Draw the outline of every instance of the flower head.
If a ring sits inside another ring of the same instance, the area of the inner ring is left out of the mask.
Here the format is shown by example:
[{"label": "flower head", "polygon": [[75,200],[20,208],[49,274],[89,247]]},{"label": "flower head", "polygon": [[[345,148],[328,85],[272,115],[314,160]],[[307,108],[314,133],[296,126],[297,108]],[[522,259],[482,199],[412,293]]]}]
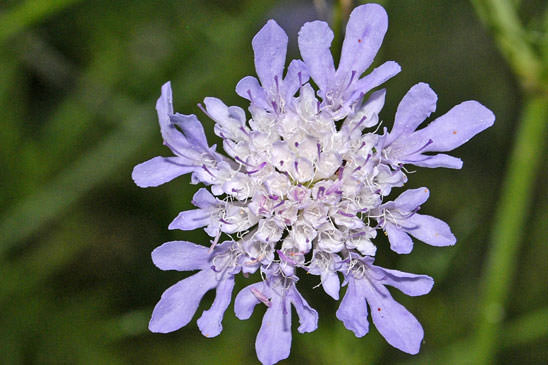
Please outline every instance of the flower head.
[{"label": "flower head", "polygon": [[[407,183],[406,165],[460,168],[463,163],[459,159],[442,153],[456,148],[493,123],[494,115],[475,100],[461,103],[423,128],[416,130],[434,109],[437,96],[426,84],[416,84],[405,96],[399,105],[391,131],[380,134],[380,113],[386,97],[386,90],[371,91],[398,73],[400,66],[391,60],[363,75],[372,63],[387,30],[387,16],[381,5],[367,4],[354,9],[348,22],[340,61],[336,69],[329,49],[334,35],[326,23],[318,21],[306,23],[299,32],[298,43],[303,60],[292,60],[284,73],[288,37],[275,21],[269,20],[252,40],[258,79],[247,75],[236,85],[236,92],[250,102],[250,119],[241,107],[225,105],[220,99],[206,97],[201,108],[215,123],[214,133],[222,139],[223,155],[207,142],[202,125],[194,115],[174,114],[170,84],[165,84],[157,104],[158,117],[164,142],[173,152],[173,157],[156,157],[135,167],[132,177],[140,187],[157,186],[186,173],[192,173],[192,183],[209,186],[196,191],[192,202],[197,208],[181,212],[169,225],[169,229],[190,230],[202,227],[212,239],[209,248],[184,241],[167,242],[152,253],[154,263],[163,270],[200,270],[165,291],[153,312],[149,328],[155,332],[172,332],[189,323],[206,291],[217,289],[214,303],[197,321],[203,335],[210,337],[220,334],[222,318],[231,298],[235,275],[260,272],[262,280],[243,289],[236,297],[235,309],[238,319],[250,318],[255,306],[262,302],[267,307],[256,343],[258,358],[264,364],[272,364],[289,356],[291,341],[291,304],[296,308],[300,321],[299,332],[311,332],[317,328],[317,314],[295,288],[300,273],[316,275],[325,292],[335,300],[339,299],[341,273],[347,288],[336,316],[360,338],[368,332],[367,303],[375,326],[392,346],[409,353],[418,353],[424,332],[416,318],[392,298],[385,285],[394,286],[409,295],[422,295],[430,291],[434,281],[428,277],[373,266],[373,257],[380,251],[374,243],[379,231],[387,233],[392,251],[401,254],[411,253],[413,245],[411,236],[433,246],[452,246],[456,241],[448,225],[439,219],[417,212],[430,195],[427,188],[409,189],[391,201],[391,192]],[[230,239],[219,243],[224,234]]]}]

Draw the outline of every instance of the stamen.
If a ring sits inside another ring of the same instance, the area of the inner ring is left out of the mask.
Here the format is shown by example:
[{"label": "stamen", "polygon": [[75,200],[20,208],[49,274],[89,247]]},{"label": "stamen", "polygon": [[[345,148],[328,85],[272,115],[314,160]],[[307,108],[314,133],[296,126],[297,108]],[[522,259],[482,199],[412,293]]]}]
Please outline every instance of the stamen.
[{"label": "stamen", "polygon": [[202,166],[202,167],[205,171],[213,177],[215,177],[215,176],[205,165],[204,163]]},{"label": "stamen", "polygon": [[337,213],[342,215],[346,217],[355,217],[355,215],[353,214],[347,213],[339,209],[337,212]]},{"label": "stamen", "polygon": [[212,120],[215,120],[207,111],[203,106],[201,103],[198,103],[197,105],[202,112],[208,117]]},{"label": "stamen", "polygon": [[219,231],[216,236],[214,240],[212,242],[211,240],[211,245],[208,251],[208,254],[211,254],[211,251],[212,253],[219,240],[221,235],[221,231],[219,228]]},{"label": "stamen", "polygon": [[296,266],[297,266],[297,263],[293,260],[285,255],[281,250],[276,250],[281,260],[291,264],[291,265]]},{"label": "stamen", "polygon": [[263,163],[259,165],[259,166],[256,170],[248,171],[247,174],[250,175],[256,173],[262,169],[266,166],[266,162],[263,162]]},{"label": "stamen", "polygon": [[267,297],[257,289],[255,288],[250,288],[251,292],[253,293],[256,298],[268,307],[271,307],[271,302],[269,298]]}]

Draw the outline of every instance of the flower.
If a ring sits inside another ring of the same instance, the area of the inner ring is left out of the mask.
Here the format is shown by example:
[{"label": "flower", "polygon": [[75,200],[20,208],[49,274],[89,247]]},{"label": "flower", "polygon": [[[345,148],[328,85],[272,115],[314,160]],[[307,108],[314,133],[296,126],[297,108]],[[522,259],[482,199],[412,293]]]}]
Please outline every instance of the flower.
[{"label": "flower", "polygon": [[393,128],[384,141],[385,161],[393,166],[401,164],[411,164],[424,167],[443,167],[459,169],[462,167],[462,160],[445,154],[426,155],[427,152],[443,152],[450,151],[465,143],[474,136],[494,124],[495,116],[491,111],[476,101],[466,101],[454,107],[448,112],[435,120],[423,129],[416,131],[417,127],[435,110],[437,97],[433,90],[426,83],[420,83],[413,86],[404,97],[398,107],[396,114]]},{"label": "flower", "polygon": [[234,277],[241,269],[241,253],[234,242],[223,242],[211,254],[206,247],[183,241],[170,241],[156,248],[152,253],[152,258],[155,265],[163,270],[171,270],[184,271],[201,270],[197,273],[180,281],[166,290],[155,307],[148,328],[153,332],[166,333],[174,331],[188,324],[194,315],[203,296],[211,289],[216,289],[216,297],[210,309],[204,312],[198,320],[198,325],[203,335],[207,337],[216,337],[222,330],[222,319],[227,308],[230,303],[234,282]]},{"label": "flower", "polygon": [[273,364],[288,357],[290,353],[291,341],[291,312],[290,303],[294,306],[300,321],[298,329],[300,333],[313,332],[317,327],[318,315],[316,311],[310,307],[306,301],[297,290],[295,284],[298,279],[296,277],[283,274],[279,266],[274,265],[266,271],[266,279],[262,282],[249,285],[240,291],[235,300],[235,313],[238,318],[244,320],[250,317],[255,306],[261,302],[267,307],[256,341],[256,349],[259,360],[265,365]]},{"label": "flower", "polygon": [[381,335],[393,346],[407,353],[414,354],[419,352],[424,333],[422,327],[416,318],[400,304],[393,299],[385,285],[393,286],[408,295],[415,296],[427,294],[431,289],[434,282],[431,277],[424,275],[418,275],[387,269],[373,265],[373,257],[361,257],[357,255],[352,255],[340,270],[344,272],[348,288],[336,314],[338,319],[342,321],[347,329],[352,330],[357,337],[361,337],[367,334],[369,326],[367,318],[367,303],[370,309],[373,322]]},{"label": "flower", "polygon": [[[255,306],[262,302],[267,308],[256,342],[257,355],[262,364],[273,364],[289,356],[291,344],[291,304],[295,307],[300,320],[299,332],[311,332],[317,328],[317,313],[296,289],[299,274],[304,272],[319,278],[319,285],[332,299],[339,300],[341,272],[347,288],[336,316],[360,338],[368,332],[368,304],[373,322],[389,344],[407,353],[418,353],[424,333],[419,321],[402,306],[393,300],[385,285],[396,287],[409,296],[429,293],[433,278],[373,266],[374,256],[382,250],[373,243],[379,230],[388,236],[392,251],[406,255],[413,250],[413,237],[433,246],[455,245],[456,239],[445,222],[417,212],[430,195],[427,188],[407,189],[391,200],[392,191],[408,183],[406,165],[461,168],[460,159],[441,153],[453,150],[494,123],[494,114],[475,100],[461,103],[423,128],[416,130],[434,110],[437,97],[427,84],[420,83],[412,87],[399,104],[391,132],[384,128],[381,135],[379,114],[386,98],[386,90],[371,91],[400,72],[400,65],[390,60],[363,76],[377,53],[387,29],[387,14],[380,5],[368,4],[355,8],[348,21],[340,61],[336,69],[329,48],[334,35],[325,22],[317,21],[306,23],[299,32],[298,43],[303,60],[291,60],[284,75],[288,37],[274,20],[269,20],[252,40],[258,78],[246,76],[236,85],[236,92],[250,102],[250,119],[241,107],[226,105],[218,98],[206,97],[200,108],[215,123],[214,132],[222,141],[223,155],[207,142],[203,127],[196,116],[173,113],[171,84],[164,84],[156,106],[162,137],[175,156],[154,158],[135,167],[132,176],[137,185],[144,187],[160,185],[189,172],[193,184],[203,183],[209,188],[200,188],[193,197],[194,209],[183,211],[171,222],[168,228],[187,231],[203,227],[212,240],[209,248],[185,241],[167,242],[152,252],[153,261],[161,270],[200,271],[167,289],[153,311],[150,328],[154,332],[172,332],[188,324],[206,292],[216,288],[216,297],[211,307],[197,321],[204,336],[213,337],[221,332],[224,313],[230,302],[236,274],[261,272],[262,280],[244,288],[235,298],[236,317],[249,319]],[[219,244],[223,235],[230,238]]]}]

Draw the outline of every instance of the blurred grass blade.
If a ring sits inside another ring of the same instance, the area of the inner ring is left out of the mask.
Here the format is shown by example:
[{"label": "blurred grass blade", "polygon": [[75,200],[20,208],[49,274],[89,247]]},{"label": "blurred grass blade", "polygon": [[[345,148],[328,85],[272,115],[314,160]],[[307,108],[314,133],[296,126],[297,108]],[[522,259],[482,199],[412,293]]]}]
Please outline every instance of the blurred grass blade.
[{"label": "blurred grass blade", "polygon": [[532,201],[535,178],[544,158],[543,154],[548,124],[548,96],[540,96],[533,98],[526,103],[523,117],[520,123],[503,188],[501,197],[495,217],[490,248],[482,284],[483,297],[480,303],[480,316],[478,320],[477,335],[477,363],[489,363],[494,360],[496,351],[497,338],[504,315],[504,308],[516,269],[519,245],[525,238],[523,234],[529,209]]},{"label": "blurred grass blade", "polygon": [[54,14],[81,0],[27,0],[0,14],[0,44],[11,36],[23,30],[24,28],[44,19],[49,16]]},{"label": "blurred grass blade", "polygon": [[522,27],[514,4],[506,0],[471,0],[474,7],[481,20],[492,30],[499,48],[512,68],[513,72],[517,75],[519,80],[526,89],[537,89],[541,88],[539,84],[542,67],[542,62],[527,40],[528,38],[526,32]]},{"label": "blurred grass blade", "polygon": [[[511,321],[502,327],[500,343],[501,349],[508,349],[542,340],[548,336],[548,326],[545,325],[548,323],[548,307],[531,312]],[[473,347],[473,336],[459,341],[456,341],[445,347],[429,353],[420,354],[415,358],[402,362],[403,365],[437,364],[483,364],[473,360],[474,353],[469,350]]]},{"label": "blurred grass blade", "polygon": [[[49,222],[98,183],[110,175],[114,174],[119,167],[128,160],[131,156],[151,134],[157,125],[149,121],[154,120],[150,108],[138,107],[132,107],[132,113],[127,112],[128,117],[126,122],[122,123],[119,128],[101,142],[93,151],[86,153],[72,166],[67,167],[59,176],[41,190],[25,199],[7,212],[5,216],[0,220],[0,230],[2,234],[0,241],[0,256],[5,254],[15,243],[28,238]],[[121,110],[131,110],[127,107],[121,107]],[[129,179],[131,171],[125,171]]]}]

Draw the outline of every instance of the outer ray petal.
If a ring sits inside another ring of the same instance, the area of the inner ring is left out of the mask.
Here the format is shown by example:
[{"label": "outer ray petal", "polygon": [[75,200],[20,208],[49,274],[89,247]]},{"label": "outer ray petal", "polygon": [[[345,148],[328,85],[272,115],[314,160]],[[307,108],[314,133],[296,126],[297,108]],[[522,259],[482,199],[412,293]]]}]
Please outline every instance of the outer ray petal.
[{"label": "outer ray petal", "polygon": [[255,57],[255,67],[262,85],[266,90],[275,89],[275,78],[277,77],[280,83],[282,79],[283,70],[285,63],[288,38],[284,30],[273,20],[269,20],[266,24],[255,36],[252,41],[252,45]]},{"label": "outer ray petal", "polygon": [[304,24],[299,32],[298,41],[300,52],[311,76],[321,90],[326,90],[329,84],[333,82],[335,71],[333,60],[330,50],[330,46],[333,39],[333,33],[327,24],[322,21],[312,21]]},{"label": "outer ray petal", "polygon": [[135,166],[132,173],[132,178],[137,185],[142,188],[159,186],[176,178],[187,173],[194,171],[195,167],[184,164],[189,162],[182,158],[176,157],[164,157],[158,156]]},{"label": "outer ray petal", "polygon": [[359,285],[362,285],[371,311],[371,315],[376,328],[389,344],[397,348],[402,351],[412,354],[418,354],[424,334],[421,324],[418,321],[407,309],[393,299],[387,289],[382,286],[373,287],[367,280],[361,280]]},{"label": "outer ray petal", "polygon": [[217,285],[217,281],[214,270],[203,270],[181,281],[164,291],[160,300],[155,307],[149,325],[149,330],[153,332],[166,333],[177,330],[189,323],[197,309],[200,302],[205,293]]},{"label": "outer ray petal", "polygon": [[220,334],[222,330],[222,320],[225,312],[230,303],[234,284],[234,277],[231,275],[223,280],[221,280],[216,290],[216,296],[211,308],[203,312],[202,316],[198,319],[197,323],[200,330],[205,337],[214,337]]},{"label": "outer ray petal", "polygon": [[349,278],[348,287],[344,297],[336,313],[337,318],[343,322],[345,327],[353,332],[356,337],[363,337],[369,332],[369,323],[367,317],[367,308],[364,296],[358,288],[354,278]]},{"label": "outer ray petal", "polygon": [[209,266],[208,263],[209,257],[208,248],[188,241],[171,241],[163,244],[152,251],[152,259],[155,265],[162,270],[167,270],[188,271],[206,268]]},{"label": "outer ray petal", "polygon": [[342,75],[349,75],[352,71],[356,71],[358,77],[369,67],[377,53],[381,45],[388,26],[388,18],[386,12],[382,6],[375,4],[367,4],[355,8],[352,12],[348,21],[342,49],[341,58],[337,71],[337,78],[347,78]]}]

